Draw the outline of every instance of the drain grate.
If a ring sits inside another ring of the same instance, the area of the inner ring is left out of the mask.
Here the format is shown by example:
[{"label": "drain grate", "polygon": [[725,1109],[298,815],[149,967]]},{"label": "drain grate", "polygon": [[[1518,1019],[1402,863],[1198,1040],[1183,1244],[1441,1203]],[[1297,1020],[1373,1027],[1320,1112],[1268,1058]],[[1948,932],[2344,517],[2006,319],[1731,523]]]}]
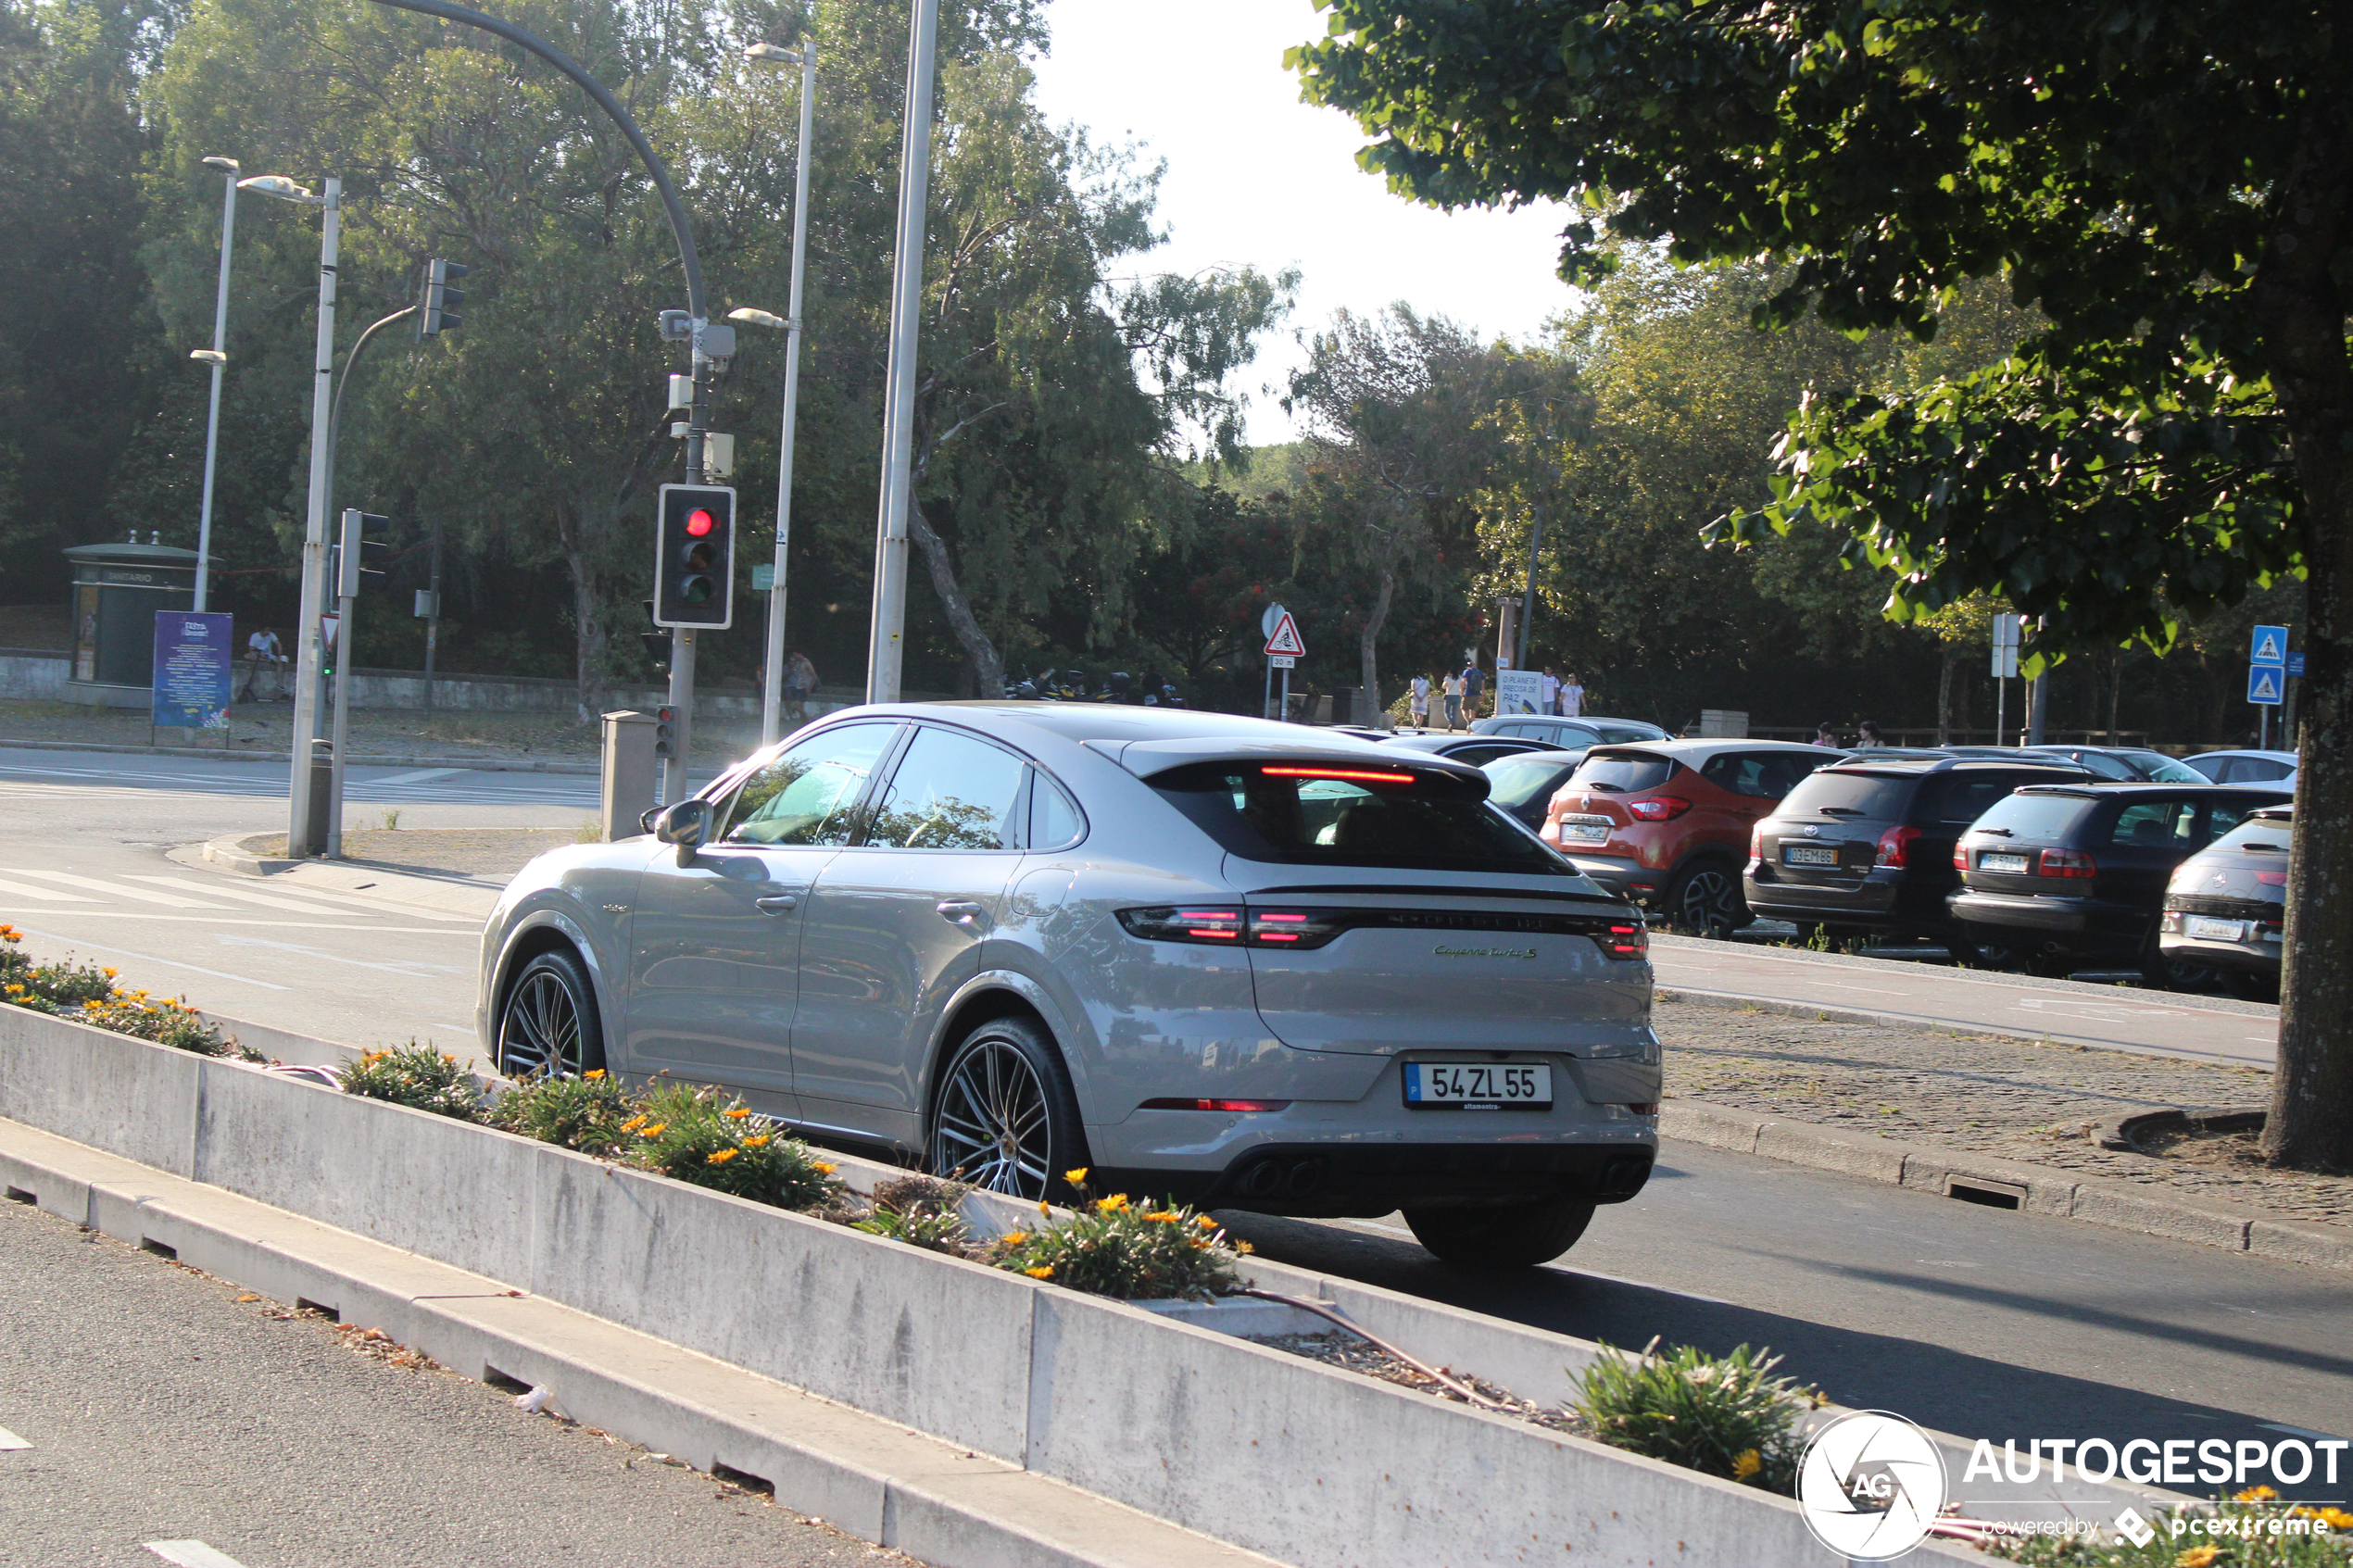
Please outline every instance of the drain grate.
[{"label": "drain grate", "polygon": [[1964,1202],[2009,1210],[2021,1210],[2027,1192],[2024,1185],[1975,1177],[1948,1176],[1945,1196]]}]

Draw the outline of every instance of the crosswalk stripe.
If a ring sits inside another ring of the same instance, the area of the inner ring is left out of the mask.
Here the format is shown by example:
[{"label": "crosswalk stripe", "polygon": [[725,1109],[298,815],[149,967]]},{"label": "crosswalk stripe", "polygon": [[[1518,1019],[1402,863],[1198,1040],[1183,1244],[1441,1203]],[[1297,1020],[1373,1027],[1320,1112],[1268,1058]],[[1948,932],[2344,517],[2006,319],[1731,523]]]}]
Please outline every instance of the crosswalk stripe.
[{"label": "crosswalk stripe", "polygon": [[8,874],[57,882],[142,902],[183,909],[223,910],[230,906],[179,896],[135,889],[73,873],[17,868]]},{"label": "crosswalk stripe", "polygon": [[0,895],[54,902],[82,903],[97,902],[84,895],[62,892],[53,889],[34,887],[0,879]]},{"label": "crosswalk stripe", "polygon": [[145,1542],[145,1548],[178,1568],[242,1568],[237,1562],[201,1540],[188,1539]]},{"label": "crosswalk stripe", "polygon": [[301,901],[274,894],[251,892],[237,888],[199,884],[191,879],[126,872],[126,879],[169,889],[185,890],[199,886],[207,896],[298,912],[341,917],[347,917],[352,911],[341,907],[321,902]]},{"label": "crosswalk stripe", "polygon": [[346,790],[353,784],[363,784],[371,787],[409,784],[453,776],[463,770],[453,768],[439,768],[406,772],[387,777],[347,781]]},{"label": "crosswalk stripe", "polygon": [[0,1428],[0,1450],[19,1450],[31,1449],[32,1445],[5,1428]]}]

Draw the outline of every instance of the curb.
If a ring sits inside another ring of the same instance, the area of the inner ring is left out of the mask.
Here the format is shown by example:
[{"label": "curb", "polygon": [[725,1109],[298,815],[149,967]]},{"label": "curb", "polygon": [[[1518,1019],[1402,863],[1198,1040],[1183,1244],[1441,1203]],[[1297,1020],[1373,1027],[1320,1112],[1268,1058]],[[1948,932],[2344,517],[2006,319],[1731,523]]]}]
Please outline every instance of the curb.
[{"label": "curb", "polygon": [[1666,1137],[2047,1217],[2063,1218],[2317,1267],[2353,1271],[2353,1226],[2290,1218],[2269,1210],[2167,1197],[2135,1184],[2081,1177],[2028,1162],[1906,1144],[1693,1100],[1668,1099],[1662,1104],[1660,1132]]},{"label": "curb", "polygon": [[246,839],[270,835],[254,834],[221,837],[207,841],[199,847],[201,859],[233,873],[255,877],[265,877],[285,872],[307,862],[296,858],[258,856],[244,849]]},{"label": "curb", "polygon": [[273,1296],[327,1310],[341,1323],[366,1323],[468,1375],[555,1388],[565,1416],[770,1484],[779,1501],[872,1542],[948,1568],[1271,1568],[1276,1562],[1071,1486],[484,1277],[15,1123],[0,1129],[0,1163],[11,1198]]},{"label": "curb", "polygon": [[[2096,1042],[2048,1029],[2029,1030],[1990,1022],[1962,1022],[1919,1014],[1869,1010],[1659,985],[1654,990],[1655,999],[1796,1018],[1808,1021],[1854,1023],[1957,1036],[1981,1035],[2014,1039],[2032,1044],[2079,1043],[2090,1048],[2145,1055],[2149,1053],[2111,1042]],[[2265,1064],[2240,1062],[2266,1072],[2272,1070]]]}]

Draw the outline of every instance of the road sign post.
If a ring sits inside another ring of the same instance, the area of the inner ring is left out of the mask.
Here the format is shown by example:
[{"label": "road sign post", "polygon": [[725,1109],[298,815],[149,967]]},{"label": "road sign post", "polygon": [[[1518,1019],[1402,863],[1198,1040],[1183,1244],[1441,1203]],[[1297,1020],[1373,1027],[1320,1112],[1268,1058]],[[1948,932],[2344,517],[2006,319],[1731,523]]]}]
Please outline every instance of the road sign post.
[{"label": "road sign post", "polygon": [[1287,609],[1278,605],[1270,607],[1263,621],[1267,636],[1265,652],[1268,660],[1270,686],[1274,669],[1282,670],[1280,717],[1288,721],[1290,716],[1289,700],[1290,672],[1297,659],[1304,656],[1306,649],[1295,621]]},{"label": "road sign post", "polygon": [[2248,702],[2259,707],[2259,749],[2269,749],[2269,710],[2284,703],[2289,661],[2287,627],[2259,624],[2252,629],[2247,694]]},{"label": "road sign post", "polygon": [[1994,745],[2005,745],[2007,682],[2018,677],[2021,616],[2001,612],[1994,617],[1992,628],[1992,672],[1997,683],[1997,708]]}]

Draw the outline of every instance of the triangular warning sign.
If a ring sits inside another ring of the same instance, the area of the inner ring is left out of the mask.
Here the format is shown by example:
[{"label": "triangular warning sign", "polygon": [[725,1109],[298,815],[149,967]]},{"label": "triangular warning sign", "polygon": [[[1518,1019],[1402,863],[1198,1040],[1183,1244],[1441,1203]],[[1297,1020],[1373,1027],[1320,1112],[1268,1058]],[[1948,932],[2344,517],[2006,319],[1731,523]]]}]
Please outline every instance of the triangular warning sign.
[{"label": "triangular warning sign", "polygon": [[1306,650],[1301,634],[1291,615],[1287,611],[1282,614],[1265,646],[1265,653],[1269,656],[1304,656]]},{"label": "triangular warning sign", "polygon": [[2277,670],[2270,668],[2259,668],[2252,672],[2249,700],[2256,703],[2278,703],[2282,699]]},{"label": "triangular warning sign", "polygon": [[2284,663],[2285,654],[2284,629],[2259,626],[2250,662],[2261,665],[2280,665]]}]

